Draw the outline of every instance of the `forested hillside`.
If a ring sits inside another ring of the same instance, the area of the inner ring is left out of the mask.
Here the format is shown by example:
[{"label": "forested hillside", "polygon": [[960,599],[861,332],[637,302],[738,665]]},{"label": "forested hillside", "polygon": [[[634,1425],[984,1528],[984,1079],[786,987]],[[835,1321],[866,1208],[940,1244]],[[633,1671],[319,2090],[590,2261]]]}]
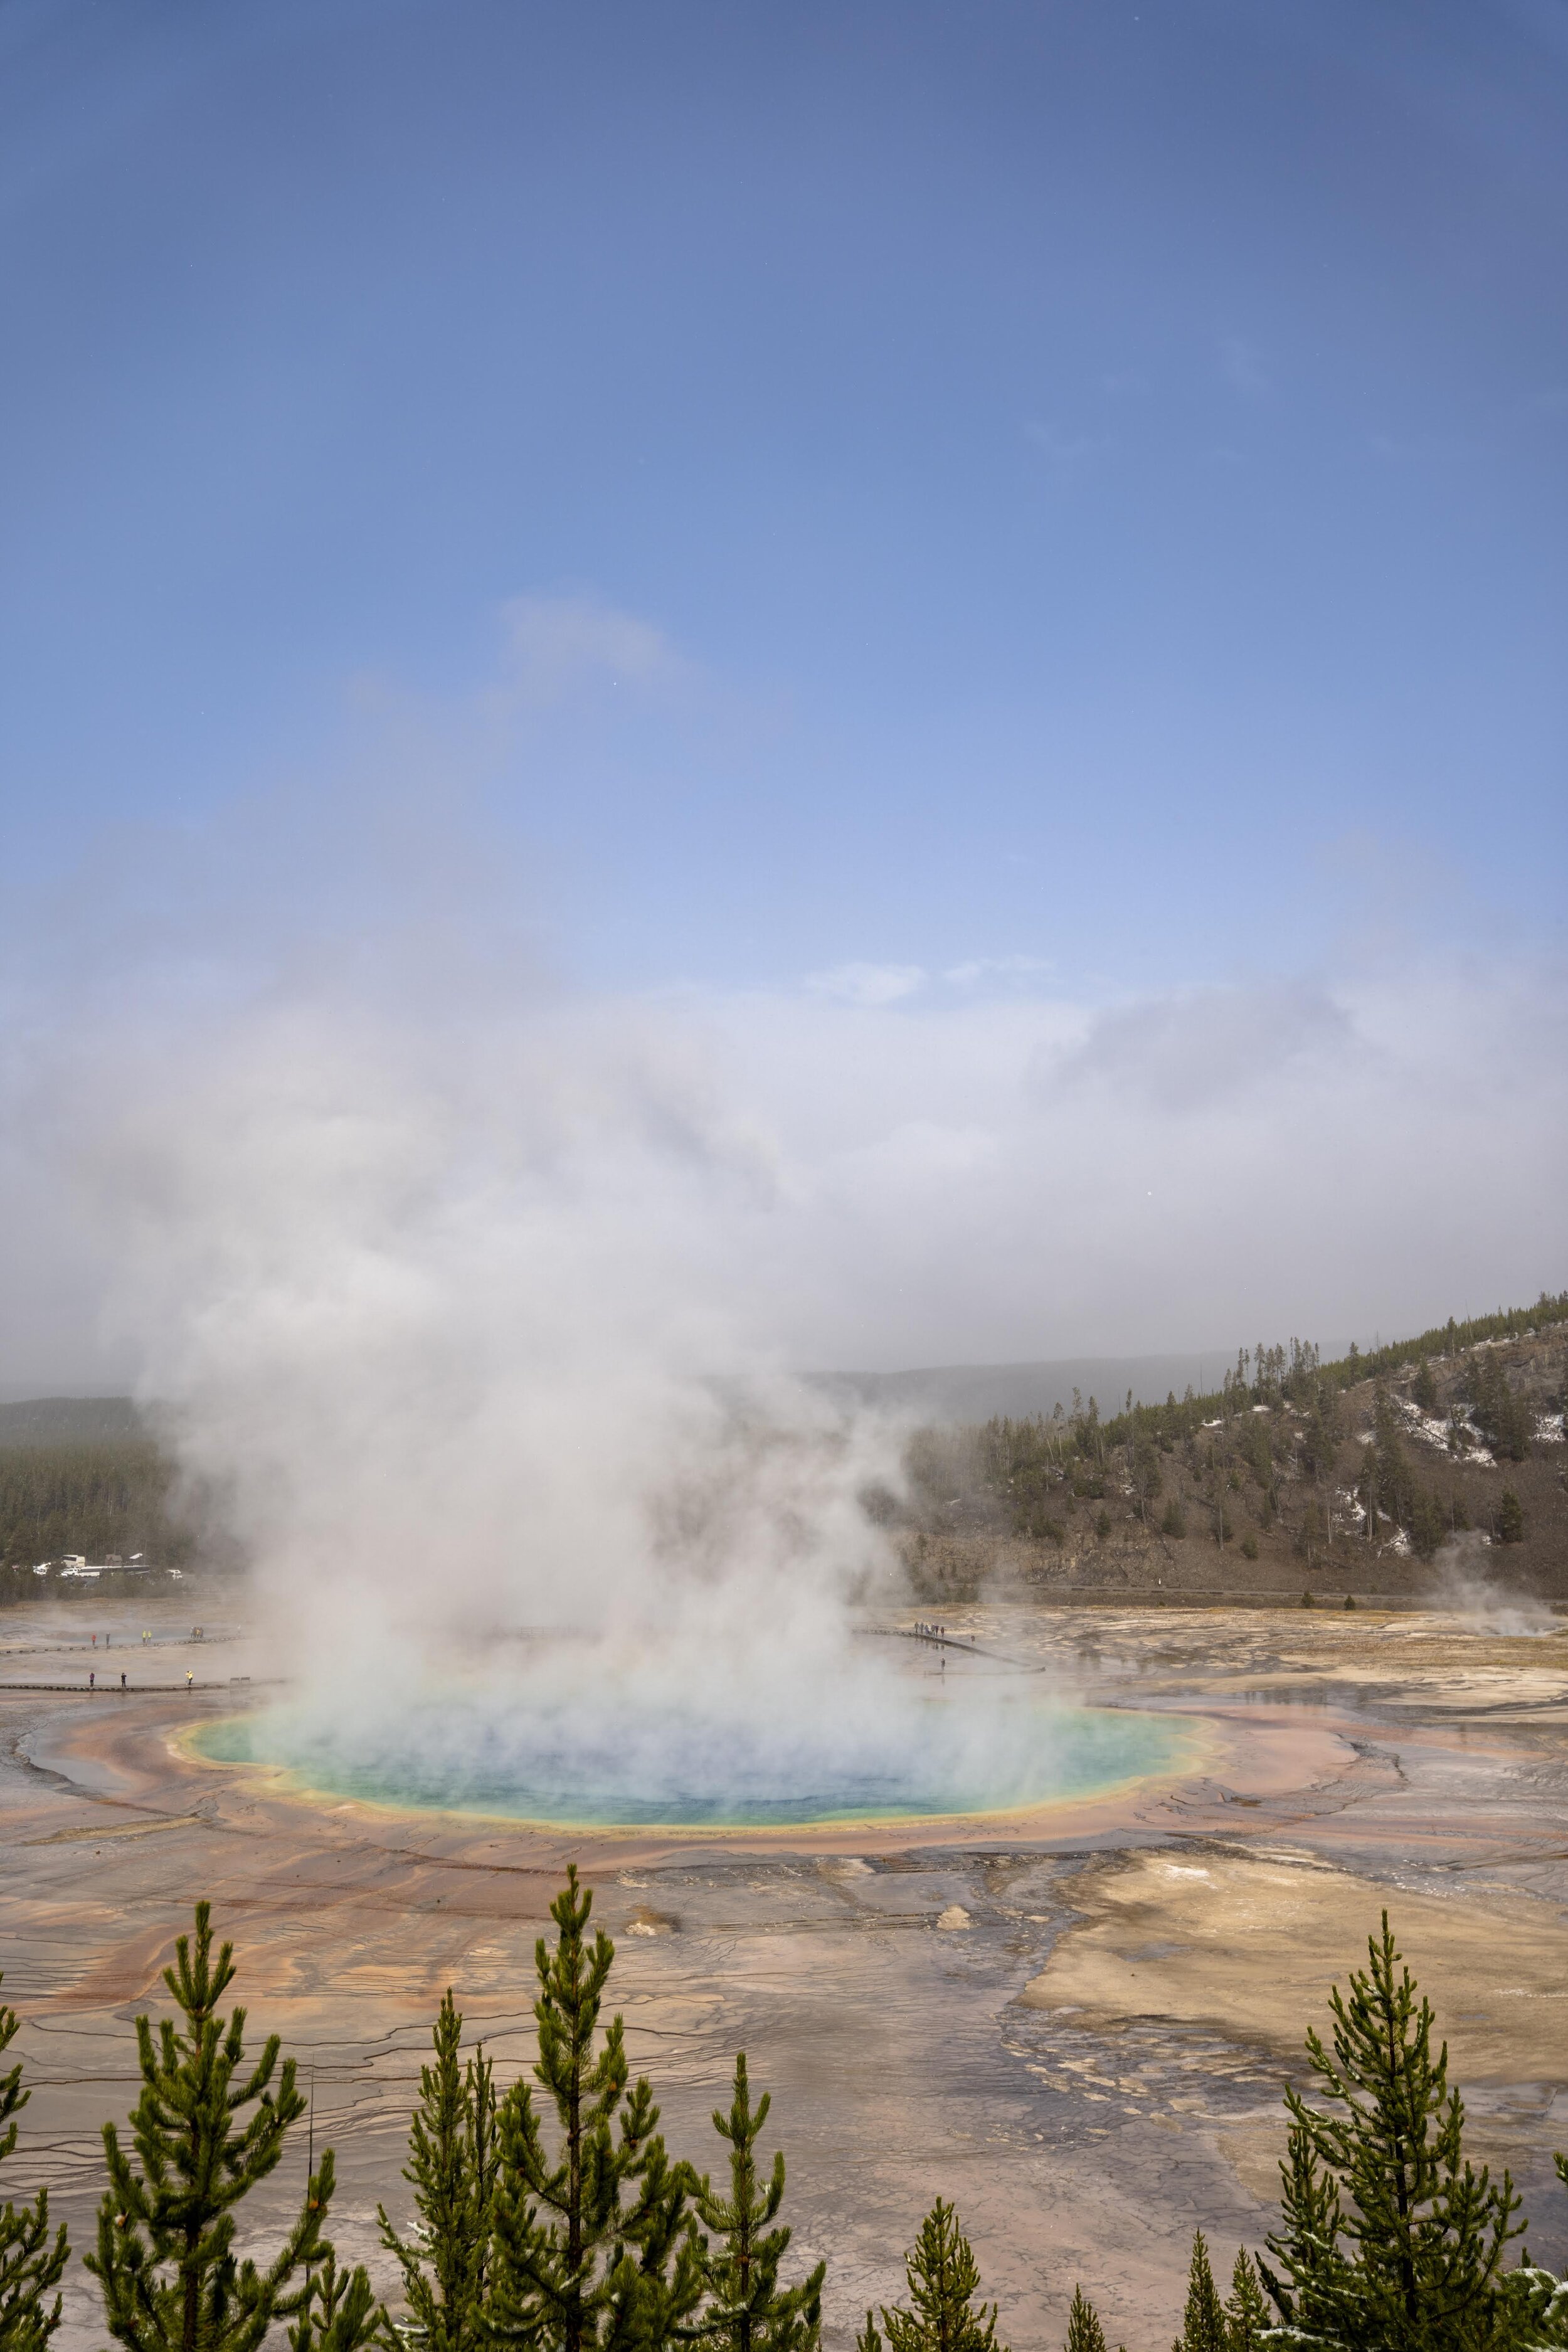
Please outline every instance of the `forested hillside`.
[{"label": "forested hillside", "polygon": [[1278,1591],[1416,1595],[1466,1554],[1504,1546],[1514,1581],[1568,1598],[1568,1450],[1563,1443],[1568,1293],[1543,1297],[1532,1307],[1447,1324],[1405,1341],[1324,1364],[1312,1346],[1297,1340],[1241,1351],[1219,1391],[1149,1406],[1075,1397],[1071,1412],[919,1433],[908,1452],[910,1503],[902,1513],[905,1554],[919,1588],[929,1595],[969,1593],[997,1576],[1033,1586]]},{"label": "forested hillside", "polygon": [[184,1564],[193,1554],[194,1538],[187,1516],[175,1507],[175,1466],[150,1436],[86,1443],[0,1443],[0,1594],[32,1589],[34,1566],[79,1553],[96,1563],[139,1554],[159,1568]]},{"label": "forested hillside", "polygon": [[[920,1431],[908,1447],[906,1496],[869,1497],[875,1514],[894,1525],[918,1591],[928,1597],[970,1594],[1000,1580],[1036,1589],[1344,1594],[1417,1597],[1468,1551],[1502,1547],[1513,1582],[1568,1599],[1568,1447],[1563,1444],[1568,1292],[1518,1308],[1436,1328],[1415,1338],[1327,1363],[1300,1340],[1242,1350],[1220,1389],[1150,1404],[1074,1395],[1070,1411]],[[12,1408],[14,1433],[0,1423],[0,1598],[34,1591],[33,1567],[75,1552],[97,1562],[140,1555],[160,1569],[216,1557],[223,1515],[180,1486],[174,1464],[149,1433],[65,1440],[29,1434],[39,1408]]]}]

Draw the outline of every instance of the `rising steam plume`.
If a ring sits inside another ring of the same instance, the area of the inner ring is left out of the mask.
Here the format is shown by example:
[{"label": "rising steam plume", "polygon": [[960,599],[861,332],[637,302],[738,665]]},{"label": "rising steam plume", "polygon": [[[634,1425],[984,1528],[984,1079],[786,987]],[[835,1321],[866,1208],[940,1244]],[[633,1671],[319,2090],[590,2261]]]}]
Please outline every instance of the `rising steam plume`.
[{"label": "rising steam plume", "polygon": [[117,1226],[115,1311],[143,1350],[143,1383],[190,1476],[216,1496],[249,1565],[254,1609],[290,1697],[271,1720],[272,1750],[329,1786],[523,1811],[547,1801],[592,1819],[795,1811],[1012,1801],[1050,1781],[1059,1727],[996,1707],[932,1706],[888,1651],[855,1639],[851,1604],[899,1593],[900,1564],[863,1498],[900,1479],[900,1427],[832,1404],[767,1354],[738,1318],[734,1234],[767,1211],[774,1179],[755,1141],[726,1124],[679,1030],[523,992],[500,1013],[429,991],[376,1010],[317,971],[182,1034],[149,1033],[91,1155]]},{"label": "rising steam plume", "polygon": [[847,1645],[846,1602],[894,1585],[897,1563],[859,1501],[868,1485],[898,1477],[898,1435],[887,1423],[836,1412],[738,1331],[710,1239],[716,1207],[754,1204],[769,1182],[754,1148],[724,1129],[683,1056],[656,1030],[543,1002],[484,1018],[473,1008],[373,1017],[319,981],[255,1006],[185,1053],[166,1039],[104,1148],[104,1168],[137,1171],[118,1309],[145,1347],[145,1379],[190,1472],[223,1496],[303,1727],[326,1725],[372,1759],[419,1732],[461,1780],[464,1738],[482,1740],[492,1779],[521,1715],[580,1746],[612,1706],[654,1781],[664,1760],[650,1749],[681,1720],[685,1771],[715,1776],[747,1741],[758,1771],[815,1738],[838,1715],[837,1757],[877,1676]]},{"label": "rising steam plume", "polygon": [[[929,1741],[931,1718],[848,1628],[852,1603],[898,1591],[898,1562],[860,1498],[899,1480],[902,1432],[891,1418],[837,1406],[789,1367],[1005,1359],[1268,1333],[1418,1325],[1467,1297],[1537,1287],[1554,1223],[1564,1108],[1555,975],[1521,965],[1467,975],[1384,965],[1329,982],[1213,988],[1098,1010],[977,966],[938,976],[857,965],[795,992],[591,997],[552,984],[513,940],[480,856],[463,865],[417,806],[393,825],[381,806],[360,834],[397,842],[379,870],[291,891],[285,826],[208,857],[108,955],[62,928],[12,928],[1,1188],[14,1301],[36,1276],[55,1313],[75,1286],[250,1560],[258,1605],[302,1707],[384,1746],[446,1691],[470,1724],[538,1713],[546,1646],[552,1688],[585,1717],[595,1685],[637,1695],[654,1747],[671,1709],[701,1732],[681,1769],[720,1770],[831,1772]],[[1008,1791],[1022,1768],[979,1731],[952,1769]]]}]

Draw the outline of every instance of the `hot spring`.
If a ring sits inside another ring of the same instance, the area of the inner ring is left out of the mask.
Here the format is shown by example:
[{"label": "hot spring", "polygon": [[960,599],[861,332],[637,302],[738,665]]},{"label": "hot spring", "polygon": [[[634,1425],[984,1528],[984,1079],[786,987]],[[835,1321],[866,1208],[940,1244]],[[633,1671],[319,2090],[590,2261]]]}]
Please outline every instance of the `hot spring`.
[{"label": "hot spring", "polygon": [[1133,1780],[1179,1770],[1192,1757],[1193,1727],[1158,1715],[1085,1706],[1031,1685],[1005,1686],[963,1675],[939,1688],[892,1676],[859,1676],[828,1687],[752,1695],[733,1688],[558,1687],[535,1676],[509,1688],[421,1690],[366,1711],[340,1710],[304,1698],[207,1725],[192,1736],[194,1749],[210,1761],[281,1769],[297,1789],[401,1808],[494,1815],[551,1826],[756,1829],[994,1814],[1105,1794]]}]

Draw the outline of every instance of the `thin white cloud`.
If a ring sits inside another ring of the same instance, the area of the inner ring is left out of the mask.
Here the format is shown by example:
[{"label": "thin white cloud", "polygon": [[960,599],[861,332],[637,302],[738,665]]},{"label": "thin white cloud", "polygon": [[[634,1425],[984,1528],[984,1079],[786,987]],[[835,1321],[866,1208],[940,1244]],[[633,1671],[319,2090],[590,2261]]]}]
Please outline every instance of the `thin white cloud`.
[{"label": "thin white cloud", "polygon": [[672,688],[686,686],[700,674],[661,630],[645,619],[587,596],[529,597],[512,600],[502,610],[505,641],[504,677],[507,688],[524,706],[550,706],[589,688]]},{"label": "thin white cloud", "polygon": [[924,988],[928,977],[922,966],[851,961],[807,976],[805,985],[812,994],[858,1006],[883,1006],[909,998]]},{"label": "thin white cloud", "polygon": [[731,1079],[777,1142],[778,1204],[749,1256],[763,1324],[798,1360],[885,1365],[999,1360],[1219,1342],[1248,1328],[1321,1335],[1414,1327],[1477,1298],[1521,1297],[1564,1279],[1558,1172],[1568,1129],[1568,993],[1562,970],[1531,961],[1462,971],[1415,956],[1374,972],[1151,994],[1110,1011],[1058,999],[992,996],[826,1012],[802,1003],[714,1002],[709,1017],[729,1040]]},{"label": "thin white cloud", "polygon": [[1194,1114],[1256,1092],[1305,1061],[1342,1071],[1355,1062],[1357,1042],[1352,1015],[1328,991],[1314,983],[1269,981],[1262,984],[1168,992],[1110,1010],[1096,1017],[1081,1045],[1037,1070],[1037,1082],[1047,1089],[1100,1088],[1145,1101],[1157,1109]]},{"label": "thin white cloud", "polygon": [[1053,467],[1064,472],[1075,470],[1110,446],[1107,436],[1061,429],[1047,419],[1033,418],[1026,422],[1025,431],[1026,439]]},{"label": "thin white cloud", "polygon": [[1022,982],[1042,979],[1054,969],[1050,961],[1025,954],[973,958],[946,969],[941,977],[952,986],[967,989],[984,983],[1008,980]]}]

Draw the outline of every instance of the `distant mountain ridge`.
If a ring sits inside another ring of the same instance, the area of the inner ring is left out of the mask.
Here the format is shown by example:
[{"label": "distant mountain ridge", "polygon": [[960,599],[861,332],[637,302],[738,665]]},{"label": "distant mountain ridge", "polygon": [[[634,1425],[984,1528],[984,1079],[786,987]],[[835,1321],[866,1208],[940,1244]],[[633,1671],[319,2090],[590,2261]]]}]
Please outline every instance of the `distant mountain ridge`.
[{"label": "distant mountain ridge", "polygon": [[[934,1366],[893,1371],[809,1372],[808,1384],[845,1405],[857,1404],[941,1423],[983,1423],[995,1416],[1021,1418],[1071,1410],[1076,1388],[1085,1402],[1093,1395],[1105,1416],[1121,1410],[1130,1388],[1137,1403],[1163,1403],[1173,1391],[1179,1400],[1189,1384],[1200,1395],[1218,1386],[1234,1361],[1234,1350],[1216,1349],[1131,1357],[1098,1356],[1008,1364]],[[0,1402],[0,1445],[100,1444],[148,1438],[155,1433],[147,1416],[127,1396],[57,1396]]]},{"label": "distant mountain ridge", "polygon": [[1179,1400],[1189,1384],[1200,1395],[1219,1386],[1236,1354],[1218,1349],[1131,1357],[1102,1356],[1006,1364],[941,1366],[890,1372],[837,1372],[810,1374],[811,1383],[837,1400],[919,1416],[936,1423],[982,1423],[994,1417],[1049,1416],[1058,1403],[1069,1412],[1076,1388],[1085,1403],[1093,1395],[1104,1415],[1121,1410],[1130,1389],[1137,1404],[1163,1403],[1173,1391]]},{"label": "distant mountain ridge", "polygon": [[56,1396],[0,1403],[0,1445],[116,1443],[144,1438],[150,1433],[143,1417],[131,1398],[121,1396]]},{"label": "distant mountain ridge", "polygon": [[[1200,1396],[1217,1391],[1236,1362],[1236,1349],[1215,1349],[1137,1356],[1096,1356],[996,1364],[942,1365],[889,1371],[821,1370],[804,1374],[809,1385],[844,1405],[859,1404],[940,1424],[981,1423],[997,1416],[1017,1419],[1071,1410],[1076,1389],[1085,1404],[1093,1396],[1104,1418],[1121,1412],[1130,1390],[1136,1404],[1163,1404],[1172,1392],[1179,1401],[1189,1385]],[[153,1436],[155,1423],[126,1396],[55,1396],[0,1403],[0,1445],[100,1443]],[[1321,1345],[1321,1359],[1328,1364],[1344,1353],[1349,1342]]]}]

